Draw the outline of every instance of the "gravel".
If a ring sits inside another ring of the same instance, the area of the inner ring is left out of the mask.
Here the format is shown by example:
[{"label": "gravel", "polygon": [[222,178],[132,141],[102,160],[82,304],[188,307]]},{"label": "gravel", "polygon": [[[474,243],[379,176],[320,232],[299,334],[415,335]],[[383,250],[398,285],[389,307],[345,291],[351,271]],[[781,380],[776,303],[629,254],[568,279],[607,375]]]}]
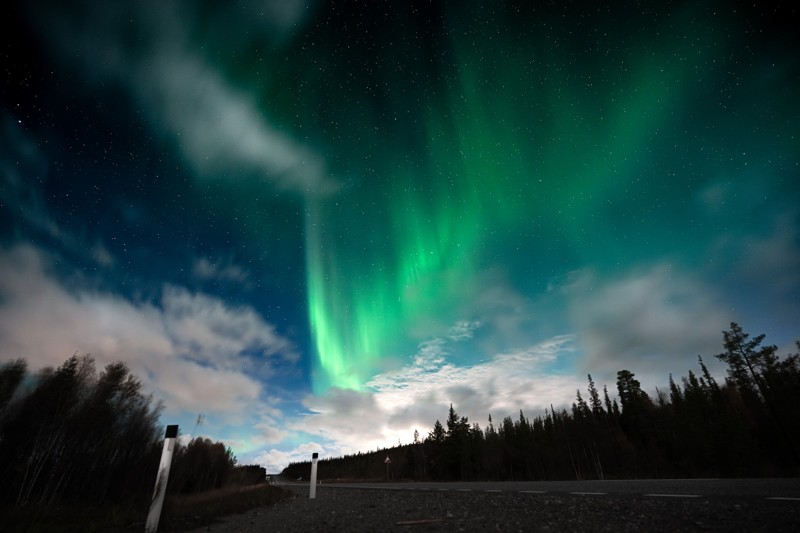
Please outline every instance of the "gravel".
[{"label": "gravel", "polygon": [[800,502],[729,498],[707,499],[678,499],[625,496],[436,491],[387,491],[318,487],[316,500],[309,500],[307,487],[294,487],[296,498],[275,505],[224,518],[218,523],[194,531],[198,533],[295,532],[421,532],[425,531],[594,532],[757,531],[800,531]]}]

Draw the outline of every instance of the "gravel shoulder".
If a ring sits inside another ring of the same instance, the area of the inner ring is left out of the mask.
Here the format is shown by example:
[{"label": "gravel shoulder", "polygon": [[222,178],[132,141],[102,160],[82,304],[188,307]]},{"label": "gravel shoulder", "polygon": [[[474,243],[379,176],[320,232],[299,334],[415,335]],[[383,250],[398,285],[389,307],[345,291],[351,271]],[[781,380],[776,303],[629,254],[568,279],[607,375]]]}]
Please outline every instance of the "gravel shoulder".
[{"label": "gravel shoulder", "polygon": [[406,532],[429,531],[611,532],[738,531],[800,531],[800,502],[726,498],[707,500],[664,499],[637,497],[472,492],[438,492],[387,491],[318,487],[316,500],[308,500],[308,487],[294,487],[295,499],[224,518],[218,523],[195,530],[196,533],[299,532]]}]

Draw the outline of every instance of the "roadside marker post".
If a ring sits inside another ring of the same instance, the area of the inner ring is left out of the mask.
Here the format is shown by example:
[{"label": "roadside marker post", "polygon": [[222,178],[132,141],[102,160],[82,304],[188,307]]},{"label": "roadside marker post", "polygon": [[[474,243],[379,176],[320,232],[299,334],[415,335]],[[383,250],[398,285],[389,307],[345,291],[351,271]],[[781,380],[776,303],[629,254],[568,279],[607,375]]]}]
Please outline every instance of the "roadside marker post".
[{"label": "roadside marker post", "polygon": [[312,455],[310,485],[309,499],[315,499],[316,495],[317,471],[318,453],[314,452]]},{"label": "roadside marker post", "polygon": [[168,425],[166,429],[164,444],[158,471],[153,497],[147,519],[145,529],[146,533],[156,533],[161,513],[169,475],[174,447],[178,431],[178,425]]}]

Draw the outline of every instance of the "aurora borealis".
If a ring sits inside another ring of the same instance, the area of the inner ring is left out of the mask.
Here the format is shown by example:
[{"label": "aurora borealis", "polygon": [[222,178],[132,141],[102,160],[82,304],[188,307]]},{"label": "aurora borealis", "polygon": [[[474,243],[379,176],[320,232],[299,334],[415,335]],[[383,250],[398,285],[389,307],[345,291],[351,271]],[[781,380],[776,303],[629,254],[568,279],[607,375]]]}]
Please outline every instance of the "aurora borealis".
[{"label": "aurora borealis", "polygon": [[651,389],[692,369],[699,353],[713,366],[723,330],[733,319],[785,349],[795,340],[800,312],[800,64],[797,8],[782,3],[696,2],[381,2],[331,1],[141,2],[126,6],[86,0],[68,6],[42,0],[16,3],[3,28],[3,54],[0,225],[0,361],[23,356],[39,365],[56,364],[74,352],[91,352],[101,363],[122,358],[166,404],[166,415],[185,422],[207,412],[205,432],[231,442],[238,456],[276,466],[309,450],[332,454],[407,441],[416,427],[424,434],[451,402],[474,421],[570,403],[589,373],[613,390],[615,371],[628,367]]},{"label": "aurora borealis", "polygon": [[[558,7],[541,11],[474,6],[470,9],[444,7],[431,67],[420,65],[413,53],[433,28],[417,19],[401,23],[403,34],[393,34],[399,21],[384,22],[375,43],[374,68],[348,69],[347,58],[325,58],[330,69],[359,76],[374,69],[379,94],[362,93],[363,106],[381,110],[380,115],[353,118],[347,108],[333,122],[360,126],[354,132],[373,130],[389,147],[367,144],[371,162],[350,193],[312,206],[308,234],[309,297],[320,367],[317,383],[356,388],[371,371],[370,365],[394,345],[400,331],[414,330],[431,321],[481,320],[470,308],[470,285],[478,273],[499,263],[511,269],[529,268],[502,255],[521,251],[525,261],[536,262],[535,277],[557,276],[559,267],[590,262],[598,266],[665,248],[701,246],[710,236],[691,220],[694,206],[686,205],[687,192],[702,188],[705,177],[731,167],[727,146],[741,144],[740,133],[754,127],[756,116],[730,116],[727,107],[747,108],[746,95],[720,95],[721,87],[732,83],[726,53],[743,29],[732,16],[709,14],[704,8],[688,5],[676,9],[667,20],[652,20],[653,13],[626,13],[626,29],[610,13],[573,25],[585,7],[562,7],[569,22],[553,24]],[[795,124],[786,123],[741,151],[737,165],[756,165],[786,184],[792,177],[776,172],[782,154],[796,153]],[[792,105],[789,91],[769,87],[770,99],[759,112],[777,113],[780,106]],[[688,156],[698,168],[676,170]],[[364,144],[366,138],[343,138],[344,145]],[[733,97],[709,110],[704,102]],[[364,151],[345,148],[344,153],[360,158]],[[397,72],[430,74],[403,78]]]}]

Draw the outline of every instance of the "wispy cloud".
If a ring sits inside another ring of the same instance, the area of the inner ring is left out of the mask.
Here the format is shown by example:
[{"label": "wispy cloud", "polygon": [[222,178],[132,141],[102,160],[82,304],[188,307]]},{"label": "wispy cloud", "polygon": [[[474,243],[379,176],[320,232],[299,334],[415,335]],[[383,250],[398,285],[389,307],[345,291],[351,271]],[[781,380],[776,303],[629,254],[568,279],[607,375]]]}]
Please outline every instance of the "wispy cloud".
[{"label": "wispy cloud", "polygon": [[[562,406],[571,400],[572,391],[585,387],[585,382],[570,375],[552,373],[552,366],[562,358],[572,356],[574,338],[570,335],[563,335],[520,349],[495,355],[480,363],[461,366],[448,360],[449,346],[463,340],[463,336],[437,338],[421,343],[411,363],[400,369],[375,376],[362,391],[331,389],[322,396],[308,396],[303,403],[312,412],[292,424],[291,429],[310,435],[329,449],[332,444],[335,453],[347,453],[410,442],[416,428],[424,438],[436,419],[443,419],[451,402],[459,413],[484,426],[490,413],[499,421],[506,416],[515,416],[521,409],[531,416],[540,414],[552,404]],[[455,331],[461,330],[463,325],[456,324]]]},{"label": "wispy cloud", "polygon": [[[269,182],[276,188],[312,196],[329,193],[339,187],[327,172],[325,162],[318,154],[270,121],[263,106],[248,93],[235,87],[217,67],[199,54],[189,35],[190,22],[201,18],[200,7],[191,2],[163,3],[138,2],[108,6],[94,4],[88,9],[75,9],[65,5],[34,17],[50,43],[54,54],[83,70],[89,80],[99,83],[115,82],[128,91],[132,99],[144,112],[156,134],[178,147],[199,178],[214,180],[234,176],[254,183]],[[202,15],[237,18],[226,26],[210,22],[207,38],[212,46],[232,55],[248,52],[250,42],[242,42],[249,29],[269,35],[286,35],[307,13],[300,2],[239,2],[240,7]],[[231,28],[238,28],[234,34],[214,33],[214,28]]]},{"label": "wispy cloud", "polygon": [[185,289],[167,285],[164,290],[162,300],[164,327],[178,353],[208,363],[239,368],[246,364],[246,353],[257,352],[260,357],[279,356],[290,361],[296,361],[298,356],[290,342],[276,333],[274,327],[267,323],[250,307],[232,308],[217,298],[206,295],[192,293]]},{"label": "wispy cloud", "polygon": [[472,338],[475,330],[481,326],[481,322],[476,320],[477,321],[460,321],[450,328],[448,332],[448,339],[456,341]]},{"label": "wispy cloud", "polygon": [[253,179],[267,180],[278,188],[312,195],[329,193],[337,188],[326,174],[325,163],[318,155],[272,125],[249,95],[226,83],[223,77],[200,58],[192,54],[187,47],[162,50],[150,60],[141,62],[136,70],[124,72],[135,96],[147,109],[154,123],[167,128],[177,142],[200,178],[213,179],[230,173],[231,169],[244,168]]},{"label": "wispy cloud", "polygon": [[42,186],[49,178],[49,162],[46,155],[29,136],[22,125],[14,122],[8,116],[0,115],[0,203],[14,215],[14,223],[20,226],[12,228],[13,232],[27,233],[41,240],[57,243],[62,249],[78,256],[84,257],[103,267],[111,266],[116,261],[100,238],[96,238],[94,245],[89,245],[74,234],[62,229],[57,218],[53,216],[42,193]]},{"label": "wispy cloud", "polygon": [[200,258],[195,261],[192,266],[192,273],[195,278],[202,281],[218,281],[234,283],[247,286],[250,278],[250,273],[246,270],[230,261],[226,261],[220,260],[213,262],[205,258]]}]

